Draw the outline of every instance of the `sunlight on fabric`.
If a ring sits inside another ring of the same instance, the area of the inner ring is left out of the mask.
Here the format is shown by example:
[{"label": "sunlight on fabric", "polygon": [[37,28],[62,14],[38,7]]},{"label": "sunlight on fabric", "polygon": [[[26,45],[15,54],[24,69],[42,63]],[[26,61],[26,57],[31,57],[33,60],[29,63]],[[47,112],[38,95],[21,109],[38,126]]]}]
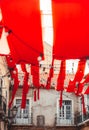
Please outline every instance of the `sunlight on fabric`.
[{"label": "sunlight on fabric", "polygon": [[0,10],[0,22],[2,20],[2,16],[1,9]]},{"label": "sunlight on fabric", "polygon": [[5,33],[5,29],[3,29],[2,35],[0,41],[0,54],[9,54],[10,52],[10,51],[7,40],[7,34]]},{"label": "sunlight on fabric", "polygon": [[[0,45],[0,54],[9,54],[10,52],[7,40],[7,36],[5,32],[5,28],[4,30],[1,23],[2,34],[1,32]],[[0,8],[0,22],[2,22],[2,13]]]},{"label": "sunlight on fabric", "polygon": [[51,10],[51,0],[40,0],[40,9],[45,11],[46,9],[46,11]]},{"label": "sunlight on fabric", "polygon": [[53,30],[52,17],[52,11],[51,4],[51,0],[40,0],[40,7],[41,13],[42,23],[42,27],[43,41],[44,41],[51,45],[52,47],[53,41]]}]

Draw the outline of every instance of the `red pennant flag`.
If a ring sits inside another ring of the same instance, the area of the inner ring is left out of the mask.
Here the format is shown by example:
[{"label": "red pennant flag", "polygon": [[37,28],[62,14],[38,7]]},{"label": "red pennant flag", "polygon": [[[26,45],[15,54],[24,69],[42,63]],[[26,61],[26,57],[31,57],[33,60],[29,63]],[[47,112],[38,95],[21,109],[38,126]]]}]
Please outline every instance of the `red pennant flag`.
[{"label": "red pennant flag", "polygon": [[3,25],[2,18],[2,13],[0,8],[0,39],[2,34],[3,29]]},{"label": "red pennant flag", "polygon": [[47,81],[46,88],[47,89],[49,90],[51,86],[51,78],[48,77]]},{"label": "red pennant flag", "polygon": [[54,58],[52,61],[51,67],[49,73],[48,79],[47,80],[46,89],[50,89],[51,85],[51,79],[53,76],[53,68]]},{"label": "red pennant flag", "polygon": [[89,94],[89,85],[88,87],[84,93],[85,94]]},{"label": "red pennant flag", "polygon": [[12,93],[12,97],[10,102],[9,103],[9,108],[10,108],[12,104],[16,93],[19,86],[18,73],[18,69],[16,67],[12,73],[12,75],[11,75],[14,80],[14,83]]},{"label": "red pennant flag", "polygon": [[38,87],[38,101],[40,98],[40,89]]},{"label": "red pennant flag", "polygon": [[61,91],[64,89],[64,85],[65,75],[66,64],[64,59],[62,62],[61,60],[60,72],[58,76],[57,83],[57,85],[56,90]]},{"label": "red pennant flag", "polygon": [[82,95],[82,104],[83,114],[86,114],[86,111],[84,99],[84,95]]},{"label": "red pennant flag", "polygon": [[84,88],[84,84],[83,83],[79,83],[78,86],[76,93],[77,96],[82,94],[83,88]]},{"label": "red pennant flag", "polygon": [[21,108],[25,108],[26,106],[26,98],[29,88],[28,82],[29,76],[29,75],[26,69],[26,66],[23,62],[21,65],[22,70],[24,73],[23,87],[22,95],[22,99]]},{"label": "red pennant flag", "polygon": [[58,78],[57,82],[57,86],[56,90],[59,91],[63,91],[64,89],[64,80],[62,80]]},{"label": "red pennant flag", "polygon": [[34,65],[34,67],[32,64],[31,68],[31,72],[33,79],[33,83],[34,87],[40,88],[38,87],[40,87],[39,74],[39,65],[37,66]]},{"label": "red pennant flag", "polygon": [[70,80],[67,88],[67,92],[74,92],[75,90],[74,91],[75,87],[75,82]]},{"label": "red pennant flag", "polygon": [[59,101],[60,105],[60,110],[62,106],[62,97],[63,91],[60,91],[60,101],[59,99],[60,103]]},{"label": "red pennant flag", "polygon": [[[76,71],[75,77],[73,81],[70,80],[69,83],[67,90],[69,92],[75,92],[76,94],[80,93],[77,91],[83,91],[79,89],[83,89],[82,83],[81,85],[80,83],[80,82],[83,78],[85,69],[86,61],[85,59],[81,59],[78,64],[77,73]],[[80,84],[79,86],[76,86],[76,83]],[[78,88],[79,87],[81,88]]]},{"label": "red pennant flag", "polygon": [[0,21],[0,39],[2,34],[3,28],[2,21]]},{"label": "red pennant flag", "polygon": [[21,108],[25,108],[26,106],[26,99],[29,88],[28,82],[28,78],[29,74],[27,73],[25,73],[24,78],[23,88],[22,95],[22,99]]},{"label": "red pennant flag", "polygon": [[[75,91],[76,89],[78,90],[74,92],[78,94],[80,92],[77,92],[81,90],[80,89],[83,89],[83,85],[81,84],[80,83],[80,82],[83,78],[85,69],[86,61],[85,59],[81,59],[79,62],[77,71],[75,75],[74,81],[76,85],[76,83],[77,81],[79,85],[77,86],[75,85]],[[80,87],[81,88],[79,88],[79,87]]]},{"label": "red pennant flag", "polygon": [[37,96],[36,98],[37,94],[35,89],[34,91],[34,101],[38,100],[37,99]]},{"label": "red pennant flag", "polygon": [[88,74],[84,77],[85,79],[83,83],[88,83],[89,81],[89,74]]},{"label": "red pennant flag", "polygon": [[16,64],[14,60],[11,56],[12,55],[8,55],[7,54],[6,59],[8,66],[9,70],[11,70],[15,68]]},{"label": "red pennant flag", "polygon": [[76,81],[79,82],[81,81],[84,75],[85,67],[86,63],[86,59],[81,59],[78,64],[77,72],[76,72],[74,80],[76,83]]}]

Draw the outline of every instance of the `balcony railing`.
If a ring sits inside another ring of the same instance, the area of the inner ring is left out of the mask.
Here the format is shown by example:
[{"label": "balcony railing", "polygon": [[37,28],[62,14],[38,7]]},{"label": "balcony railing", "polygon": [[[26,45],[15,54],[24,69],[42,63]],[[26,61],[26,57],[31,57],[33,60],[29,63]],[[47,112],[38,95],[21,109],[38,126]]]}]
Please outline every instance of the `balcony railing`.
[{"label": "balcony railing", "polygon": [[19,124],[22,125],[26,125],[24,124],[29,125],[33,124],[33,118],[32,114],[27,114],[27,116],[16,116],[14,119],[13,123],[19,125]]},{"label": "balcony railing", "polygon": [[70,116],[60,117],[56,114],[55,118],[55,122],[56,126],[70,126],[74,125],[74,121],[75,123],[74,119],[74,115],[73,114]]},{"label": "balcony railing", "polygon": [[1,117],[0,118],[6,114],[6,99],[2,96],[0,94],[0,115]]},{"label": "balcony railing", "polygon": [[81,111],[79,114],[78,112],[76,119],[77,117],[76,122],[77,120],[77,124],[83,123],[85,121],[89,119],[89,112],[85,113],[87,114],[82,114]]}]

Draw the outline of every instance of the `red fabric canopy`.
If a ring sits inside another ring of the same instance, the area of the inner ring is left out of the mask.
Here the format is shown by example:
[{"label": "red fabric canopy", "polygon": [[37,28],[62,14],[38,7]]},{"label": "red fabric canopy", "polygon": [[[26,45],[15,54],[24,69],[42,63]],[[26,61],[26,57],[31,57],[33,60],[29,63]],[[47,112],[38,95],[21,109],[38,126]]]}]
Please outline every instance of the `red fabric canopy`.
[{"label": "red fabric canopy", "polygon": [[54,41],[53,50],[54,58],[59,59],[71,59],[84,58],[89,57],[89,23],[89,0],[52,0],[52,6],[53,24]]},{"label": "red fabric canopy", "polygon": [[0,4],[2,11],[4,25],[6,29],[7,32],[8,30],[10,34],[8,36],[8,42],[10,49],[12,57],[15,61],[16,63],[19,62],[24,61],[28,63],[35,64],[38,62],[37,59],[38,56],[43,54],[42,36],[41,22],[40,11],[39,0],[18,0],[20,1],[14,0],[0,0]]}]

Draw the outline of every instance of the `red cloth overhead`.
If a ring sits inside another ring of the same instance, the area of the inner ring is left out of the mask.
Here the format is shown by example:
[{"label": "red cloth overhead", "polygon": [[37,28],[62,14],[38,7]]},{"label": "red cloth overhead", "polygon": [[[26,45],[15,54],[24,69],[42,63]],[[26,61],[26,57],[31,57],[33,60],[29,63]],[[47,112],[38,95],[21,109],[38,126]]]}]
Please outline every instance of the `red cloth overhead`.
[{"label": "red cloth overhead", "polygon": [[53,23],[53,27],[54,39],[53,44],[54,42],[53,49],[54,58],[59,59],[71,59],[84,58],[89,57],[89,23],[89,0],[52,0],[52,9]]},{"label": "red cloth overhead", "polygon": [[24,61],[28,63],[36,64],[38,62],[37,59],[38,56],[43,54],[42,36],[41,20],[40,13],[40,9],[39,0],[17,0],[0,0],[0,4],[2,11],[4,25],[6,29],[6,31],[9,31],[8,40],[11,53],[13,59],[17,62]]}]

